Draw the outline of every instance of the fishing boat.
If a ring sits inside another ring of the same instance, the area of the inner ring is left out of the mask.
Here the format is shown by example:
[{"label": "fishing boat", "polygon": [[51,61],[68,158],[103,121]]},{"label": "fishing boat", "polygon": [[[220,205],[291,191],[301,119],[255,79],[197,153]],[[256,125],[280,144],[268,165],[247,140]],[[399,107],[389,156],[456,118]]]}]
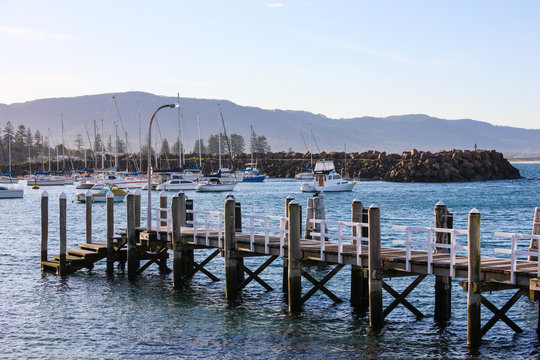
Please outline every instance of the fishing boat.
[{"label": "fishing boat", "polygon": [[249,163],[246,168],[246,169],[238,171],[237,173],[237,177],[239,181],[244,182],[262,182],[266,179],[266,175],[261,175],[257,168],[253,166],[255,164]]},{"label": "fishing boat", "polygon": [[195,190],[199,192],[214,192],[233,191],[236,185],[236,182],[222,182],[218,177],[209,178],[207,182],[201,183],[196,186]]},{"label": "fishing boat", "polygon": [[322,161],[316,163],[314,173],[314,180],[310,183],[303,183],[300,188],[302,192],[329,192],[352,191],[357,182],[344,180],[335,170],[333,161]]},{"label": "fishing boat", "polygon": [[27,179],[27,185],[30,186],[61,186],[66,185],[66,178],[62,176],[48,176],[47,173],[37,173],[36,175]]},{"label": "fishing boat", "polygon": [[[115,185],[111,184],[107,184],[107,185],[103,187],[100,191],[92,194],[93,202],[106,202],[106,195],[110,190],[114,195],[114,202],[122,202],[128,193],[127,191],[120,189]],[[75,195],[77,201],[82,202],[86,202],[86,193],[78,193]]]},{"label": "fishing boat", "polygon": [[166,191],[172,191],[191,190],[195,190],[197,184],[193,181],[185,179],[182,175],[178,174],[171,174],[171,179],[157,186],[156,189],[159,191],[163,190]]}]

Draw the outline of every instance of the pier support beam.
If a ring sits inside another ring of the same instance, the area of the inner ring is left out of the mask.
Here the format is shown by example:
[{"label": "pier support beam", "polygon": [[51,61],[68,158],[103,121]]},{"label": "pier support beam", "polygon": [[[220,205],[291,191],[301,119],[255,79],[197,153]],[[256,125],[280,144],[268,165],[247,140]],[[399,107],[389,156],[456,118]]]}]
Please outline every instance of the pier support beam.
[{"label": "pier support beam", "polygon": [[41,262],[48,260],[48,232],[49,224],[48,207],[49,199],[47,191],[43,191],[41,195]]},{"label": "pier support beam", "polygon": [[[350,301],[353,306],[362,307],[367,307],[369,301],[368,298],[368,278],[364,277],[364,272],[361,266],[353,265],[351,267],[351,286]],[[361,223],[362,221],[363,204],[359,199],[355,198],[351,205],[351,222]],[[352,235],[357,237],[357,230],[354,226],[352,229]]]},{"label": "pier support beam", "polygon": [[131,193],[127,195],[127,205],[126,210],[127,214],[127,228],[126,232],[127,242],[127,258],[128,278],[132,279],[135,278],[139,268],[139,261],[136,246],[137,241],[136,222],[135,220],[136,216],[136,195]]},{"label": "pier support beam", "polygon": [[[451,315],[451,276],[435,276],[435,304],[434,319],[438,322],[445,322],[449,320]],[[453,228],[452,217],[443,201],[439,201],[434,208],[434,228]],[[450,234],[442,233],[435,233],[435,243],[450,244]],[[448,253],[449,249],[444,249],[436,248],[435,253]]]},{"label": "pier support beam", "polygon": [[66,224],[67,214],[67,196],[63,191],[59,196],[59,205],[60,209],[59,224],[60,246],[58,275],[62,276],[67,275],[66,262],[66,257],[67,247],[66,249],[67,241],[67,228]]},{"label": "pier support beam", "polygon": [[302,303],[301,266],[300,259],[301,253],[300,248],[301,226],[301,206],[295,201],[290,201],[288,210],[289,214],[288,233],[288,303],[290,312],[297,312],[301,310]]},{"label": "pier support beam", "polygon": [[106,272],[108,275],[112,275],[114,271],[114,250],[113,246],[114,228],[114,195],[110,190],[106,195],[106,222],[107,226],[106,243],[107,245]]},{"label": "pier support beam", "polygon": [[370,206],[368,213],[369,233],[369,308],[370,327],[377,329],[382,327],[384,322],[382,295],[382,275],[381,244],[380,221],[380,209],[374,204]]},{"label": "pier support beam", "polygon": [[186,225],[186,195],[182,192],[180,192],[172,198],[171,209],[172,218],[173,236],[172,242],[173,250],[173,288],[178,289],[184,284],[186,279],[185,276],[192,271],[194,264],[193,250],[186,244],[187,240],[182,238],[181,227]]},{"label": "pier support beam", "polygon": [[238,285],[243,281],[243,258],[239,256],[236,250],[235,231],[235,201],[232,196],[228,196],[225,203],[224,214],[224,245],[225,267],[225,288],[227,300],[235,300],[238,293]]},{"label": "pier support beam", "polygon": [[468,289],[467,312],[467,344],[474,347],[480,345],[482,336],[481,321],[481,293],[480,289],[481,271],[481,251],[480,232],[481,216],[477,209],[472,209],[469,214],[468,219]]}]

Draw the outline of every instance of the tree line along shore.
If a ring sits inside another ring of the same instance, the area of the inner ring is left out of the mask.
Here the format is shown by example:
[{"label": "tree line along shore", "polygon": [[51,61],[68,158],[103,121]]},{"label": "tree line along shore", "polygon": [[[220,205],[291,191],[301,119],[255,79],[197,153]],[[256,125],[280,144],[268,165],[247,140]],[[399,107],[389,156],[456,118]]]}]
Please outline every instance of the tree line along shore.
[{"label": "tree line along shore", "polygon": [[[494,150],[442,150],[438,152],[420,151],[415,149],[399,154],[390,154],[373,150],[352,153],[336,152],[323,152],[313,155],[313,163],[320,160],[333,160],[337,172],[345,176],[361,180],[379,180],[393,182],[453,182],[516,179],[521,177],[520,173],[501,153]],[[309,171],[312,156],[308,153],[288,152],[267,152],[260,155],[255,155],[259,170],[272,178],[293,178],[297,173]],[[183,168],[197,168],[201,162],[204,174],[216,172],[219,168],[218,154],[203,154],[201,159],[197,153],[186,154]],[[49,167],[48,160],[41,162],[30,163],[26,162],[12,165],[12,176],[17,177],[40,171],[47,171]],[[142,160],[122,154],[118,159],[118,171],[134,171],[147,168],[146,156]],[[67,159],[64,157],[61,161],[51,160],[51,171],[68,171],[84,169],[84,160]],[[162,170],[179,167],[178,155],[164,154],[157,156],[158,166],[152,158],[152,167]],[[235,156],[233,167],[226,158],[222,157],[222,166],[238,170],[247,167],[251,160],[251,154],[242,153]],[[110,166],[115,158],[111,155],[105,155],[106,159],[105,163]],[[87,165],[89,169],[94,167],[94,159],[87,157]],[[2,171],[7,172],[6,167],[2,166]],[[97,166],[102,163],[98,159]]]}]

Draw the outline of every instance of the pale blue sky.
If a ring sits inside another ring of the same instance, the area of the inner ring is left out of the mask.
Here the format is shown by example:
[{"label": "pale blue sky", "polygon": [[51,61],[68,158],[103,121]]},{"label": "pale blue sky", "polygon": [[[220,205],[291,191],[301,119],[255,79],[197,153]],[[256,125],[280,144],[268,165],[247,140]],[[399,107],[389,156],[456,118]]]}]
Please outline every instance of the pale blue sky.
[{"label": "pale blue sky", "polygon": [[35,99],[138,90],[163,95],[230,100],[241,105],[308,111],[332,117],[380,116],[419,113],[450,119],[471,118],[496,124],[540,129],[540,1],[436,1],[287,1],[246,0],[242,1],[25,1],[0,1],[0,103],[22,102]]}]

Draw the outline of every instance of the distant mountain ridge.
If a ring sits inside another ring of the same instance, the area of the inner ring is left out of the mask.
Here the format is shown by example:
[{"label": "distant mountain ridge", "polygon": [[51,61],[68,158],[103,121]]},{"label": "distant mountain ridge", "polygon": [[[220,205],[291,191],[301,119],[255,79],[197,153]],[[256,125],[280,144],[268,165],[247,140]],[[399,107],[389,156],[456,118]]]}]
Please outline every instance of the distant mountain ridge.
[{"label": "distant mountain ridge", "polygon": [[[313,151],[343,151],[345,143],[348,151],[362,151],[370,149],[397,153],[415,148],[427,151],[437,151],[443,149],[473,149],[475,143],[480,148],[498,150],[507,156],[540,156],[540,129],[526,129],[504,126],[497,126],[484,122],[469,119],[453,120],[441,119],[422,114],[397,115],[382,118],[366,117],[334,119],[304,111],[282,110],[271,110],[239,105],[226,100],[198,99],[180,97],[184,128],[184,143],[187,151],[192,150],[197,134],[197,115],[200,119],[201,136],[205,142],[211,134],[219,132],[220,120],[216,104],[220,104],[228,131],[242,135],[249,143],[249,125],[252,124],[257,134],[266,136],[273,151],[285,151],[292,150],[304,152],[309,145],[309,126],[310,122],[314,133]],[[0,126],[2,130],[8,119],[16,128],[20,123],[47,136],[49,128],[55,143],[59,143],[61,138],[60,114],[63,113],[66,145],[71,147],[77,133],[82,134],[86,142],[85,124],[93,141],[94,119],[100,129],[103,122],[105,142],[114,131],[114,122],[118,123],[118,137],[125,138],[120,119],[124,123],[132,149],[138,149],[139,139],[139,113],[141,134],[144,145],[150,116],[159,105],[177,102],[177,98],[161,96],[143,92],[126,92],[62,98],[42,99],[8,105],[0,103]],[[178,116],[176,110],[164,109],[158,115],[159,130],[153,130],[153,143],[161,143],[160,134],[172,144],[178,136]],[[120,117],[116,112],[111,96],[116,96]]]}]

